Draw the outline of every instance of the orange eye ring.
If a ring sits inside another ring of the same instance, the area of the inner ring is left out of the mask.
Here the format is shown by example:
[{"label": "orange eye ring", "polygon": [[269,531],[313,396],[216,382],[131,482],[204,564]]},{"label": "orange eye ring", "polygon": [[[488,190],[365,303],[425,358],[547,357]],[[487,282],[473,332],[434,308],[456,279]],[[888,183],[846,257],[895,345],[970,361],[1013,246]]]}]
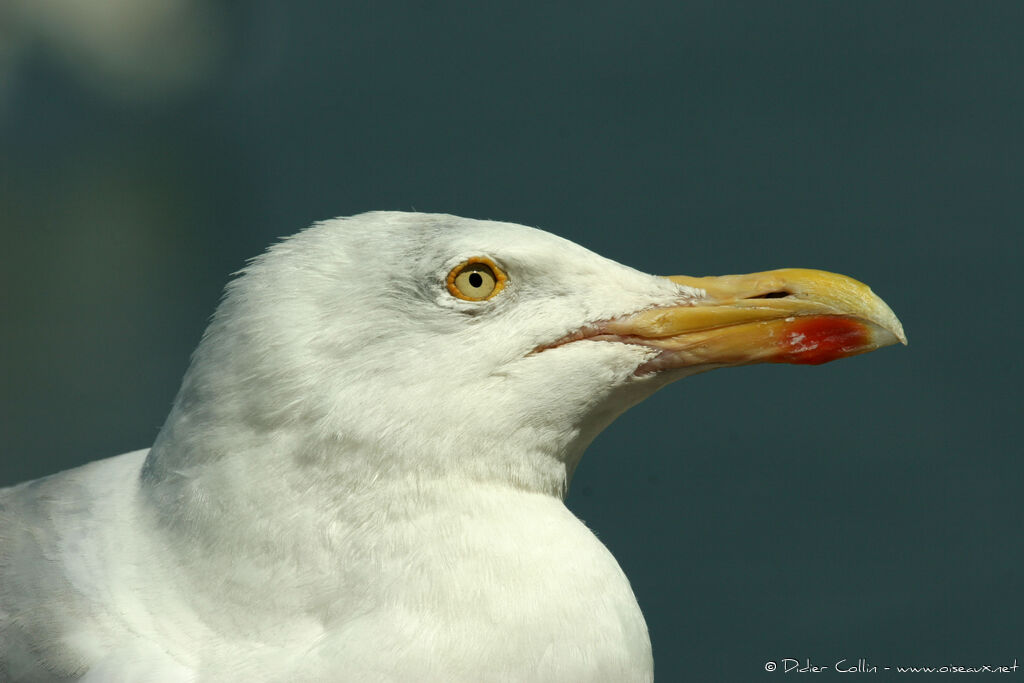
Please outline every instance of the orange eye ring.
[{"label": "orange eye ring", "polygon": [[484,257],[472,257],[455,267],[448,275],[446,279],[446,285],[449,292],[457,298],[468,301],[482,301],[492,298],[503,290],[508,280],[507,276],[491,259]]}]

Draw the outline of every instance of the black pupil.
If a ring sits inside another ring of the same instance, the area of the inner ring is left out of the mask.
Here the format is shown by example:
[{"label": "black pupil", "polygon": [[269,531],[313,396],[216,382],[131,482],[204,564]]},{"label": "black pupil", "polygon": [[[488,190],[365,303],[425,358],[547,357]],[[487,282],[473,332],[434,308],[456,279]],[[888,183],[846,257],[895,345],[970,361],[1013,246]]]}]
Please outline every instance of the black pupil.
[{"label": "black pupil", "polygon": [[483,283],[483,279],[479,272],[474,272],[469,275],[468,280],[471,286],[475,288],[481,287]]}]

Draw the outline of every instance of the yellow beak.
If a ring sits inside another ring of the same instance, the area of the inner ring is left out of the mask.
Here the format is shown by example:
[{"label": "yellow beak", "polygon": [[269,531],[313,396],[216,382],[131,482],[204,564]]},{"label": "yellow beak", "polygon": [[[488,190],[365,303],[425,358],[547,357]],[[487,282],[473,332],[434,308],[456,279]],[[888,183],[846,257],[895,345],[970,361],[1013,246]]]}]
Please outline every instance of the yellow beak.
[{"label": "yellow beak", "polygon": [[890,308],[863,283],[843,275],[809,269],[782,269],[753,274],[712,277],[670,276],[673,282],[704,291],[707,296],[687,305],[647,310],[603,324],[604,332],[663,350],[649,370],[696,366],[727,366],[766,362],[817,364],[869,351],[898,342],[907,343],[902,326]]}]

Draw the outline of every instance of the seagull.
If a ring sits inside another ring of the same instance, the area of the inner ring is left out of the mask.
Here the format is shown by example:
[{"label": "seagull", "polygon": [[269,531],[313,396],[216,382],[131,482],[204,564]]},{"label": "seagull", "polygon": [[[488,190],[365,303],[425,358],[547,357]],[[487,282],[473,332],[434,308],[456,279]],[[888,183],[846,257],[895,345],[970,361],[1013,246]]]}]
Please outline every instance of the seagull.
[{"label": "seagull", "polygon": [[585,448],[616,416],[670,382],[707,369],[763,362],[817,364],[907,341],[896,315],[865,284],[841,275],[799,268],[719,277],[654,276],[626,267],[552,234],[525,226],[438,214],[377,212],[319,223],[270,247],[231,281],[192,358],[172,408],[153,446],[0,490],[0,681],[176,682],[237,681],[652,681],[654,667],[648,630],[628,580],[610,552],[562,502]]}]

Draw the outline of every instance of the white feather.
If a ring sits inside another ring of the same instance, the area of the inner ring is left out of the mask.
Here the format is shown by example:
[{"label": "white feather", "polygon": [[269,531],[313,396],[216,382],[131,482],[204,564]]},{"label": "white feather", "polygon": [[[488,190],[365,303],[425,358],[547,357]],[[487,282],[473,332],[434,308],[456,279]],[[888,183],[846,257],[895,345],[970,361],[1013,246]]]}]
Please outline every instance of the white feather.
[{"label": "white feather", "polygon": [[[131,453],[0,491],[0,680],[32,681],[71,677],[107,681],[650,681],[653,667],[647,629],[627,580],[607,549],[561,502],[575,467],[589,441],[621,412],[668,381],[665,377],[638,378],[633,371],[653,353],[636,345],[584,341],[532,353],[588,323],[698,296],[695,292],[615,263],[552,235],[521,226],[425,214],[375,213],[321,223],[270,248],[232,282],[192,361],[170,415],[151,450]],[[451,297],[443,281],[453,266],[474,255],[491,258],[509,274],[508,288],[492,300],[472,303]]]}]

